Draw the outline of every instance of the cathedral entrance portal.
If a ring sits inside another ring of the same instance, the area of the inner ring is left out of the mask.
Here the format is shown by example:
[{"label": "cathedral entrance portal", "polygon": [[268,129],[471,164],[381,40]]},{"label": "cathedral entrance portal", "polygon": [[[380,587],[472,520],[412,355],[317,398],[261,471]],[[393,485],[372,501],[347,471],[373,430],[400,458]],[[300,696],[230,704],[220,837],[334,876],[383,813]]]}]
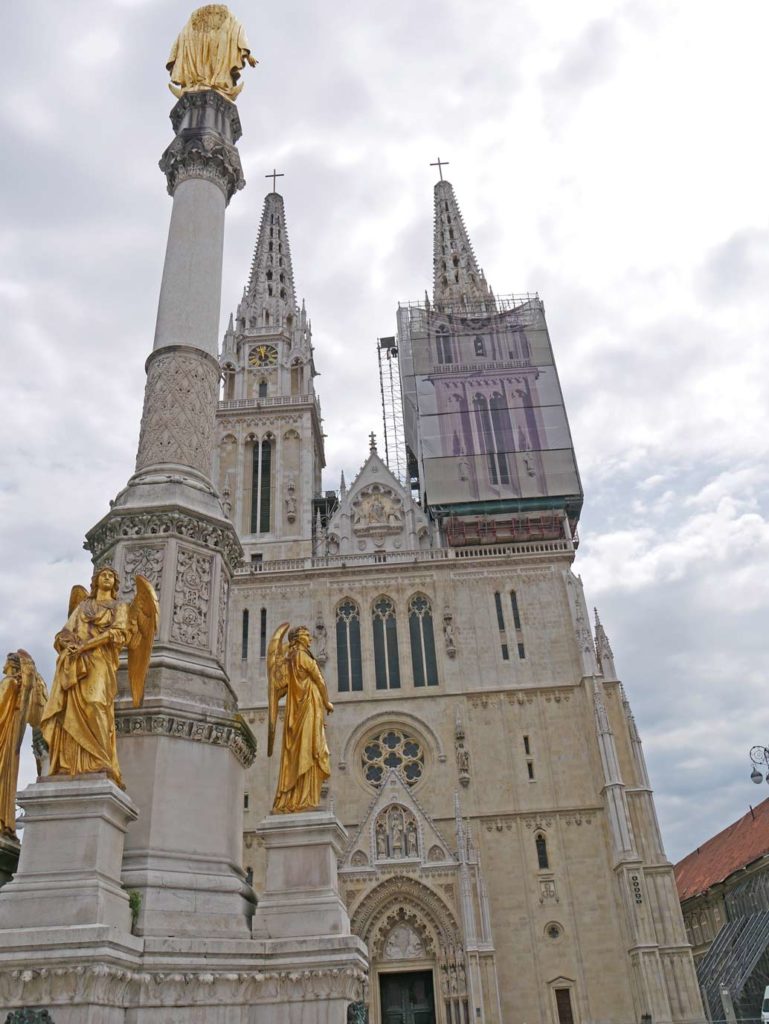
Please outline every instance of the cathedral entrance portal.
[{"label": "cathedral entrance portal", "polygon": [[382,1024],[436,1024],[433,984],[433,974],[431,970],[391,973],[380,973],[379,978]]}]

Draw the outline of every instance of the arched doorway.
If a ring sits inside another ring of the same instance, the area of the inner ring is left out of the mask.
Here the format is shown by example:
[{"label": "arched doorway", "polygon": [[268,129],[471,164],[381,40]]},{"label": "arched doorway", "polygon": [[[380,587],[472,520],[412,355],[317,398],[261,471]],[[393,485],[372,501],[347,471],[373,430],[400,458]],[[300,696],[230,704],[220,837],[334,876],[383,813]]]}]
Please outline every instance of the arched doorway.
[{"label": "arched doorway", "polygon": [[437,892],[412,877],[394,876],[376,886],[361,902],[352,917],[352,930],[367,943],[370,962],[370,980],[368,1014],[369,1024],[468,1024],[465,956],[460,931],[453,911]]}]

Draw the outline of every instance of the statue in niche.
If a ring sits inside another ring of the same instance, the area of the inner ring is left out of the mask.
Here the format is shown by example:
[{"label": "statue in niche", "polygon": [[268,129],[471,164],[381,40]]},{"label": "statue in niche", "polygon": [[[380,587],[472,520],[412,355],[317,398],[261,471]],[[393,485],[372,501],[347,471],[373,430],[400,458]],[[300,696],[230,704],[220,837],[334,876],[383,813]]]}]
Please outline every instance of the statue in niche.
[{"label": "statue in niche", "polygon": [[393,856],[399,858],[404,855],[404,828],[402,815],[397,811],[393,816],[391,826],[391,847]]},{"label": "statue in niche", "polygon": [[316,808],[320,804],[322,784],[330,777],[330,758],[325,731],[324,716],[334,711],[322,674],[315,658],[309,650],[312,638],[306,626],[299,626],[289,630],[289,623],[283,623],[276,630],[269,644],[267,662],[268,688],[268,756],[272,756],[278,715],[278,704],[282,697],[286,697],[279,777],[272,813],[293,813]]},{"label": "statue in niche", "polygon": [[287,484],[287,494],[285,499],[286,517],[289,523],[295,522],[297,510],[297,501],[295,493],[295,482],[290,478]]},{"label": "statue in niche", "polygon": [[89,593],[81,585],[71,588],[68,621],[53,642],[58,655],[50,696],[41,715],[41,730],[50,752],[50,775],[76,775],[104,772],[124,789],[117,758],[114,705],[117,689],[117,672],[120,650],[128,648],[128,673],[134,706],[139,708],[143,701],[145,680],[159,617],[158,599],[152,584],[140,574],[135,577],[136,592],[131,604],[118,601],[119,577],[113,568],[106,566],[94,570]]},{"label": "statue in niche", "polygon": [[321,613],[319,610],[316,620],[314,635],[315,641],[315,657],[319,664],[325,664],[328,658],[327,649],[327,630]]},{"label": "statue in niche", "polygon": [[166,66],[171,78],[169,88],[178,99],[188,92],[212,90],[233,102],[242,89],[243,83],[237,84],[241,70],[247,61],[252,68],[257,63],[251,52],[243,27],[224,4],[208,4],[194,11],[172,46]]},{"label": "statue in niche", "polygon": [[225,487],[222,492],[222,507],[224,514],[228,519],[231,518],[232,507],[232,503],[230,499],[230,491],[229,487]]},{"label": "statue in niche", "polygon": [[408,824],[406,832],[406,849],[408,857],[418,857],[418,842],[416,826],[413,821]]},{"label": "statue in niche", "polygon": [[391,931],[385,944],[384,953],[385,958],[401,960],[420,958],[425,955],[424,945],[414,930],[406,924],[398,924]]},{"label": "statue in niche", "polygon": [[381,859],[387,858],[388,854],[387,843],[387,837],[386,828],[384,822],[378,822],[376,829],[376,841],[377,857]]},{"label": "statue in niche", "polygon": [[451,658],[455,658],[457,652],[455,638],[455,631],[453,621],[453,617],[447,605],[443,614],[443,628],[445,648],[447,655]]},{"label": "statue in niche", "polygon": [[24,649],[7,654],[0,686],[0,836],[7,836],[15,839],[16,799],[20,752],[24,734],[28,723],[34,727],[39,726],[43,709],[48,696],[46,685],[36,669],[34,661]]}]

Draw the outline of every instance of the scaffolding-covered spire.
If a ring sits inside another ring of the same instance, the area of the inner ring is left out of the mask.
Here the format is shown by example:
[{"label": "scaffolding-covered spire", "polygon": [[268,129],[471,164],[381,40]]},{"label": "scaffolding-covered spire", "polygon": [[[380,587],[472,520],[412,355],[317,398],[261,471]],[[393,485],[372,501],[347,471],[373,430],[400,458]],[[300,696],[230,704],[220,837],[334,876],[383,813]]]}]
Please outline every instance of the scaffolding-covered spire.
[{"label": "scaffolding-covered spire", "polygon": [[283,197],[275,191],[265,197],[260,226],[251,266],[249,278],[242,300],[238,308],[238,326],[242,329],[256,329],[289,327],[293,324],[297,314],[295,291],[289,241],[286,223]]},{"label": "scaffolding-covered spire", "polygon": [[482,271],[479,267],[451,184],[444,179],[435,184],[434,243],[434,278],[433,301],[437,307],[455,306],[473,311],[493,310],[493,298]]}]

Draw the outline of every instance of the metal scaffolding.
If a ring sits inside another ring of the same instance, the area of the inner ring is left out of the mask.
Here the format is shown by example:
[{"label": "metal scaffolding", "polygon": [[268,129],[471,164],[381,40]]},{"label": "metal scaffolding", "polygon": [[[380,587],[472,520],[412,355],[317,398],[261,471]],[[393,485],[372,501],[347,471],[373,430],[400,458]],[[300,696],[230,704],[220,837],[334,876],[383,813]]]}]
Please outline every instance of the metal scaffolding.
[{"label": "metal scaffolding", "polygon": [[395,477],[405,486],[409,487],[404,432],[403,413],[399,371],[397,363],[398,351],[395,337],[377,338],[377,350],[382,408],[386,464]]}]

